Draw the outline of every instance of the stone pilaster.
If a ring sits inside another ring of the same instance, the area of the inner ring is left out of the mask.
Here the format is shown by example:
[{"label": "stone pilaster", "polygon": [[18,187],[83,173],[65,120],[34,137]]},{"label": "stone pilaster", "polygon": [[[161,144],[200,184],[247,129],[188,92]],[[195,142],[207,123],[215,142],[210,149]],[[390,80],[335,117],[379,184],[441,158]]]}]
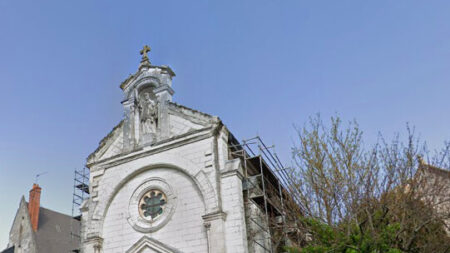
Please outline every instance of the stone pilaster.
[{"label": "stone pilaster", "polygon": [[225,236],[225,225],[224,223],[226,219],[226,214],[222,212],[213,212],[215,213],[210,213],[203,216],[202,217],[204,221],[204,225],[207,233],[208,241],[208,253],[224,253],[228,251],[226,251]]},{"label": "stone pilaster", "polygon": [[88,235],[88,239],[87,237],[83,242],[83,244],[82,253],[101,253],[103,252],[102,248],[103,242],[103,238],[97,235]]},{"label": "stone pilaster", "polygon": [[225,235],[227,242],[227,253],[248,253],[247,231],[245,219],[244,201],[243,197],[242,184],[243,177],[241,164],[239,159],[226,161],[225,168],[221,170],[222,202],[222,210],[227,213],[227,219],[225,223]]},{"label": "stone pilaster", "polygon": [[124,111],[123,140],[123,146],[124,152],[128,152],[133,150],[135,148],[136,144],[136,140],[135,123],[136,119],[135,114],[135,102],[133,98],[128,99],[122,102],[122,103],[124,107]]},{"label": "stone pilaster", "polygon": [[173,89],[167,84],[162,86],[155,89],[154,92],[158,99],[158,105],[159,103],[158,112],[158,124],[159,140],[165,139],[169,137],[170,131],[169,119],[168,108],[168,102],[172,101],[172,96],[174,93]]}]

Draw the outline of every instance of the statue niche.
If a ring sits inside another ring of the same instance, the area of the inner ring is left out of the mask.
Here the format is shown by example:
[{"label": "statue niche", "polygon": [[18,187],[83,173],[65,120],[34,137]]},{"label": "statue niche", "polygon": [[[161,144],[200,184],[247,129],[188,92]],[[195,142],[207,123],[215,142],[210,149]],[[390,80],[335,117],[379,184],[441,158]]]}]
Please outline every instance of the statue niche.
[{"label": "statue niche", "polygon": [[146,143],[150,142],[154,140],[157,129],[158,119],[158,104],[155,96],[151,89],[145,89],[139,93],[138,107],[139,115],[139,121],[140,119],[139,125],[140,129],[141,143]]}]

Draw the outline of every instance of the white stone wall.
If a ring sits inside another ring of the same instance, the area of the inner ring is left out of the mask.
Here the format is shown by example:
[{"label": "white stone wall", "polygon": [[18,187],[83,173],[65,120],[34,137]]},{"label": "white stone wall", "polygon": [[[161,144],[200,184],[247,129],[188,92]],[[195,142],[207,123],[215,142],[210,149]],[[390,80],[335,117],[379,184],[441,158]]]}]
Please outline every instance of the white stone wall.
[{"label": "white stone wall", "polygon": [[192,122],[181,117],[175,115],[169,114],[170,136],[180,135],[178,134],[186,133],[191,130],[201,129],[203,126],[199,124],[195,124]]},{"label": "white stone wall", "polygon": [[8,247],[15,246],[15,253],[36,253],[36,246],[35,242],[33,238],[33,230],[32,230],[26,202],[22,199],[18,210],[11,229],[9,236],[9,240]]},{"label": "white stone wall", "polygon": [[[172,219],[165,226],[155,233],[145,234],[179,250],[183,252],[207,252],[207,236],[202,216],[219,211],[219,198],[217,194],[218,190],[216,179],[216,169],[214,165],[213,144],[214,137],[207,138],[156,153],[113,166],[103,165],[93,166],[91,175],[92,197],[89,207],[89,214],[88,227],[85,234],[85,240],[91,234],[96,234],[103,239],[103,252],[123,252],[144,235],[131,227],[126,219],[128,205],[130,196],[139,183],[147,177],[160,176],[176,189],[178,202]],[[94,252],[91,245],[85,242],[85,252]]]},{"label": "white stone wall", "polygon": [[[154,168],[146,171],[137,175],[124,185],[114,198],[107,212],[103,226],[103,238],[104,236],[103,248],[104,252],[116,253],[126,251],[143,236],[146,235],[168,245],[186,252],[207,252],[207,247],[206,234],[202,217],[205,211],[205,207],[199,193],[191,179],[186,175],[178,170],[165,168]],[[159,177],[165,180],[171,185],[176,196],[176,205],[174,213],[169,222],[158,231],[150,233],[141,233],[136,231],[132,228],[127,220],[128,206],[131,196],[136,189],[146,178]]]},{"label": "white stone wall", "polygon": [[223,174],[221,179],[222,191],[223,210],[227,215],[226,217],[225,228],[226,248],[228,253],[235,253],[248,252],[247,239],[246,241],[247,234],[245,222],[244,204],[242,190],[242,177],[238,171],[233,171]]},{"label": "white stone wall", "polygon": [[[116,252],[125,252],[146,236],[182,252],[195,252],[226,253],[248,252],[247,234],[243,200],[241,166],[239,160],[228,161],[227,132],[224,128],[215,135],[212,128],[194,131],[189,135],[154,146],[148,146],[134,152],[111,157],[118,152],[115,144],[111,146],[112,151],[104,152],[110,158],[101,158],[91,166],[91,199],[86,205],[83,220],[87,217],[84,227],[83,253]],[[134,192],[147,178],[160,177],[171,186],[176,194],[177,202],[173,215],[167,223],[156,232],[141,232],[130,224],[128,207]],[[171,125],[179,127],[176,131],[186,131],[198,126],[186,124],[188,121],[176,121],[174,116],[171,120]]]},{"label": "white stone wall", "polygon": [[123,146],[123,132],[120,132],[117,137],[106,152],[102,155],[102,159],[105,159],[121,153]]}]

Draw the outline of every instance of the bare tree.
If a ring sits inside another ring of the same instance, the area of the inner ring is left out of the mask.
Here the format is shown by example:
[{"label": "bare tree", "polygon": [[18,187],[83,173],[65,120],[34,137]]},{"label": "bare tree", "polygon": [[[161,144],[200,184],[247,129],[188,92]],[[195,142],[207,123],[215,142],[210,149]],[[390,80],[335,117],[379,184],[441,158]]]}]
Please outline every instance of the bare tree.
[{"label": "bare tree", "polygon": [[[292,173],[296,187],[300,193],[302,207],[308,221],[305,225],[312,236],[309,245],[337,250],[349,249],[358,252],[383,252],[391,249],[400,252],[450,252],[449,222],[450,214],[450,144],[446,143],[442,151],[430,156],[424,143],[415,137],[414,129],[407,127],[407,138],[405,142],[400,141],[399,134],[389,143],[380,134],[378,143],[369,147],[363,142],[362,133],[356,121],[349,122],[344,128],[340,117],[331,117],[331,127],[326,126],[319,116],[310,119],[309,125],[296,129],[298,133],[298,144],[292,149],[296,168]],[[331,233],[327,245],[323,246],[323,224],[327,227],[326,233]],[[313,225],[321,224],[319,231],[315,230]],[[428,163],[424,162],[422,157],[428,157]]]}]

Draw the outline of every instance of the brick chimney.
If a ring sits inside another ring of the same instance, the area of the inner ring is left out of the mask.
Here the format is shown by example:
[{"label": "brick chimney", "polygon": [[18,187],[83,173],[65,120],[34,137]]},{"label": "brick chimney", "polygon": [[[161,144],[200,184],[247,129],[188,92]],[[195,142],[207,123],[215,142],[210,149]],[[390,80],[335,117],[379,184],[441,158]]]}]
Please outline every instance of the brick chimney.
[{"label": "brick chimney", "polygon": [[37,232],[38,228],[39,214],[40,205],[40,201],[41,189],[38,184],[33,184],[33,188],[30,190],[29,197],[29,201],[28,206],[29,214],[33,231]]}]

